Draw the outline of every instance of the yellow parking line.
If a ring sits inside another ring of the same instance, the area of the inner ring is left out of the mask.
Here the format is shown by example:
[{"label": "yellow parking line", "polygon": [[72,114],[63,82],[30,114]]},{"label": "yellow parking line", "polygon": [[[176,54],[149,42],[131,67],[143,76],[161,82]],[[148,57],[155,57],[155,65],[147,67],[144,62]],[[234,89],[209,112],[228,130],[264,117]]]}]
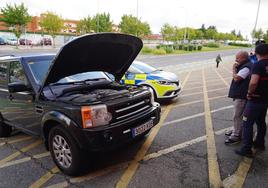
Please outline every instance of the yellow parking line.
[{"label": "yellow parking line", "polygon": [[34,137],[28,136],[24,137],[22,137],[12,140],[9,141],[9,140],[6,142],[4,142],[0,143],[0,147],[8,143],[9,144],[11,144],[23,141],[29,140]]},{"label": "yellow parking line", "polygon": [[54,176],[54,174],[60,171],[57,167],[55,167],[53,168],[38,180],[35,182],[30,186],[28,187],[31,188],[38,188],[42,186],[44,184],[50,179]]},{"label": "yellow parking line", "polygon": [[219,73],[216,69],[215,71],[216,73],[224,83],[228,88],[229,86],[229,85],[225,80]]},{"label": "yellow parking line", "polygon": [[[3,163],[5,164],[0,165],[0,169],[3,168],[19,164],[29,161],[32,159],[31,157],[27,157],[20,159],[11,161],[9,162]],[[34,155],[33,158],[37,159],[38,159],[49,156],[50,154],[50,152],[44,152],[46,153],[37,154],[39,155]]]},{"label": "yellow parking line", "polygon": [[253,159],[248,158],[244,157],[242,161],[241,161],[237,170],[233,175],[225,179],[223,182],[224,187],[235,188],[242,188],[248,172],[252,164],[253,160]]},{"label": "yellow parking line", "polygon": [[[126,168],[128,164],[128,162],[123,162],[125,163],[120,163],[116,165],[111,166],[95,172],[85,175],[81,177],[78,177],[69,179],[69,182],[74,183],[78,183],[91,180],[92,179],[102,176],[106,174],[108,174],[115,171]],[[69,186],[69,183],[66,181],[63,182],[48,186],[45,188],[61,188]]]},{"label": "yellow parking line", "polygon": [[204,69],[202,69],[203,85],[204,102],[205,120],[206,129],[207,141],[208,164],[209,184],[210,187],[222,187],[222,183],[220,174],[218,161],[214,134],[211,116],[210,107],[208,97],[208,93],[205,78],[205,74]]},{"label": "yellow parking line", "polygon": [[22,151],[18,151],[1,160],[0,161],[0,166],[6,163],[7,162],[12,160],[17,157],[22,153],[20,152],[25,152],[41,144],[42,142],[42,140],[37,140],[37,141],[21,149],[20,150]]},{"label": "yellow parking line", "polygon": [[[184,95],[179,96],[181,97],[186,97],[199,94],[203,94],[203,92],[197,92],[193,93]],[[226,89],[225,86],[224,88],[219,88],[206,91],[208,92],[212,92],[221,90]]]},{"label": "yellow parking line", "polygon": [[[138,152],[134,158],[133,162],[132,160],[131,162],[127,169],[124,173],[119,180],[116,185],[117,188],[123,188],[127,187],[129,183],[136,171],[139,165],[139,161],[141,161],[147,152],[157,134],[166,118],[173,106],[172,104],[168,106],[167,107],[160,120],[159,124],[154,127],[144,143],[141,148]],[[183,88],[188,80],[190,76],[191,72],[189,72],[186,76],[183,82],[182,87]]]}]

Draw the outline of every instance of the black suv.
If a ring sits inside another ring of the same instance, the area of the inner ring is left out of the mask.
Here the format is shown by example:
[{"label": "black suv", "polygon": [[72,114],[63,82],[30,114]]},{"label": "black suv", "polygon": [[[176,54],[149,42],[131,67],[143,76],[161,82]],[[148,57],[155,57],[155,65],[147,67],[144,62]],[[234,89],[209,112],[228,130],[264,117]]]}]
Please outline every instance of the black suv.
[{"label": "black suv", "polygon": [[15,57],[0,57],[0,137],[6,137],[10,135],[13,127],[33,135],[41,136],[44,140],[46,146],[50,151],[56,165],[66,174],[77,175],[84,164],[82,159],[85,151],[100,151],[107,150],[145,135],[160,121],[160,105],[154,101],[152,92],[146,86],[128,86],[119,84],[120,79],[136,57],[142,47],[142,41],[138,38],[128,35],[108,33],[86,35],[71,41],[61,48],[57,55],[42,55]]}]

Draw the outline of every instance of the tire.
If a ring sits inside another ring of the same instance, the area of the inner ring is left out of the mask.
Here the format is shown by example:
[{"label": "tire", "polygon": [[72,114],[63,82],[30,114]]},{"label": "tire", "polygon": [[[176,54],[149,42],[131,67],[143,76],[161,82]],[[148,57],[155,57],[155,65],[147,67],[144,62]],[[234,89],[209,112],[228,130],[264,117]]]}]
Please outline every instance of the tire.
[{"label": "tire", "polygon": [[[72,176],[76,176],[81,174],[84,170],[85,164],[83,164],[84,153],[78,146],[78,145],[71,135],[68,132],[68,131],[59,125],[52,128],[49,133],[49,137],[48,139],[50,152],[53,159],[58,168],[65,174]],[[62,155],[64,156],[60,156],[60,154]]]},{"label": "tire", "polygon": [[10,136],[12,131],[12,127],[6,124],[4,124],[1,120],[0,123],[0,137],[9,137]]}]

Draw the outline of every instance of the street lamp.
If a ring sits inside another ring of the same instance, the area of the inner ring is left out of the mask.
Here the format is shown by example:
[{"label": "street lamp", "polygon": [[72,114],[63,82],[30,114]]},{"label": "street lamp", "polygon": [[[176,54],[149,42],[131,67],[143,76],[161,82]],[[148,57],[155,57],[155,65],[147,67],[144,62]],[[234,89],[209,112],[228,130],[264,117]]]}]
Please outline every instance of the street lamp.
[{"label": "street lamp", "polygon": [[138,36],[138,12],[139,4],[139,0],[137,0],[136,5],[136,36]]},{"label": "street lamp", "polygon": [[[253,31],[256,32],[256,29],[258,20],[259,12],[260,8],[261,0],[259,0],[258,5],[257,11],[256,18]],[[253,38],[254,40],[254,35]],[[253,40],[252,41],[253,43]]]}]

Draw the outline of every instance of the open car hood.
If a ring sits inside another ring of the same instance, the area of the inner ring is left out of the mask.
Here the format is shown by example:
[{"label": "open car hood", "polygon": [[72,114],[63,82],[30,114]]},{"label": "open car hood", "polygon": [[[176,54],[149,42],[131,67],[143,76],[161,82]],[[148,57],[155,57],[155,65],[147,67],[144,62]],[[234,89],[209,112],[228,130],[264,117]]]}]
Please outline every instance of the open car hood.
[{"label": "open car hood", "polygon": [[114,76],[117,81],[119,81],[127,70],[136,57],[140,51],[143,45],[142,40],[134,36],[124,34],[112,33],[101,33],[99,34],[95,34],[85,35],[75,39],[69,42],[63,46],[55,57],[49,69],[43,84],[42,88],[51,83],[54,83],[65,77],[76,74],[85,72],[94,71],[102,71],[110,73]]}]

